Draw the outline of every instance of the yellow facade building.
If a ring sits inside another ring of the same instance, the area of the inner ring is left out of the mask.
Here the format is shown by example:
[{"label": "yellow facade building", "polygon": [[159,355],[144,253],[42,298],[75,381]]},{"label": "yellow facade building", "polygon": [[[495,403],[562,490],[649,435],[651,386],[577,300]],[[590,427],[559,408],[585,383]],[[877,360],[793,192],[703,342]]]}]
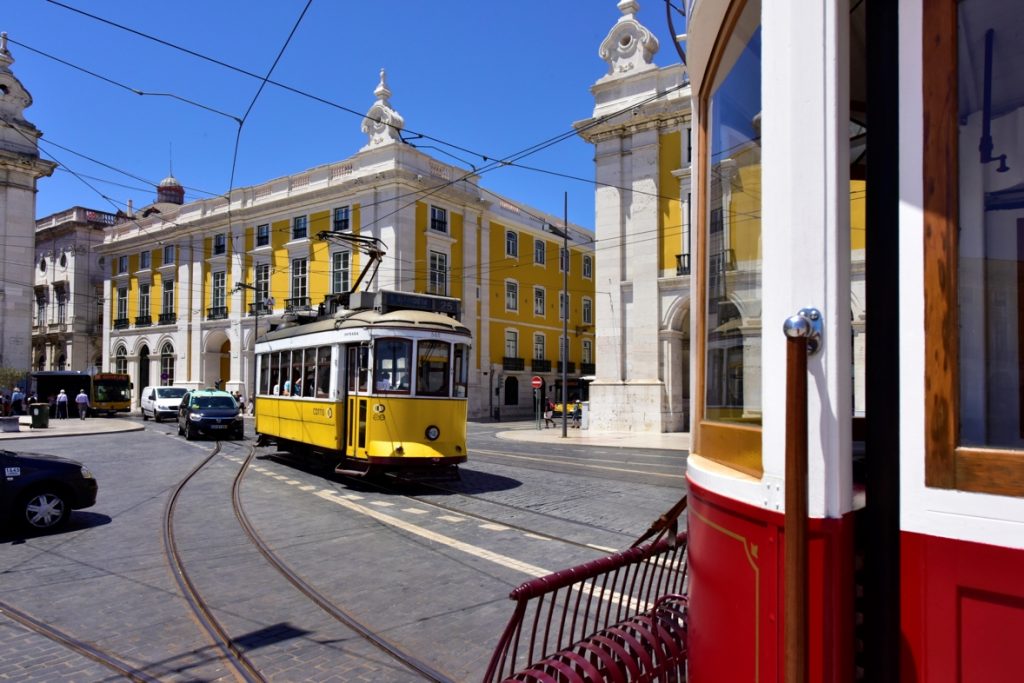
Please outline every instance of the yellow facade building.
[{"label": "yellow facade building", "polygon": [[[547,226],[562,224],[561,219],[484,189],[474,174],[440,161],[403,142],[399,133],[405,122],[390,105],[390,93],[382,71],[375,102],[362,122],[368,143],[351,158],[231,191],[230,195],[185,203],[183,186],[171,176],[159,184],[156,203],[132,211],[109,230],[100,250],[108,276],[104,283],[105,319],[102,344],[104,370],[128,372],[137,388],[163,384],[222,388],[251,396],[254,336],[285,320],[314,315],[326,296],[347,291],[366,270],[360,289],[385,289],[452,296],[462,301],[462,319],[474,332],[469,415],[529,416],[534,411],[531,376],[541,376],[546,394],[553,395],[560,375],[562,337],[562,239]],[[570,395],[580,387],[579,376],[593,373],[594,259],[590,233],[577,226],[569,225],[568,360]],[[386,251],[375,270],[359,238],[376,238]]]}]

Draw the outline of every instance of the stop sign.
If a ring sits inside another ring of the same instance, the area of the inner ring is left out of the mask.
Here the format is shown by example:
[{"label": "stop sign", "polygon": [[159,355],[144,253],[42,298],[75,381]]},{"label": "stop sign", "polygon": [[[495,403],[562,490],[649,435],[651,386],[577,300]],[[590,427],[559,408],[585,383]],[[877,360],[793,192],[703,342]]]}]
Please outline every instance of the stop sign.
[{"label": "stop sign", "polygon": [[542,387],[543,381],[539,376],[533,376],[531,380],[531,385],[534,389],[538,389]]}]

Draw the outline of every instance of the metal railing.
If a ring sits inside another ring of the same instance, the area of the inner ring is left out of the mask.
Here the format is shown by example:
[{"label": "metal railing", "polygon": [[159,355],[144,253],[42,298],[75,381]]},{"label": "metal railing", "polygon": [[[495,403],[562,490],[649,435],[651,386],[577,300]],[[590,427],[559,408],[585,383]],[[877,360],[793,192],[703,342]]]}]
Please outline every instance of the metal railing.
[{"label": "metal railing", "polygon": [[114,329],[125,329],[130,327],[130,319],[126,317],[122,318],[118,318],[114,319],[113,324]]},{"label": "metal railing", "polygon": [[210,320],[226,319],[228,316],[228,308],[225,306],[216,306],[207,308],[207,319]]},{"label": "metal railing", "polygon": [[511,357],[503,357],[502,362],[503,369],[507,371],[521,371],[525,369],[525,362],[523,358]]},{"label": "metal railing", "polygon": [[265,302],[258,303],[248,303],[249,316],[264,315],[269,315],[273,312],[271,307]]},{"label": "metal railing", "polygon": [[501,636],[483,680],[487,683],[502,681],[684,681],[687,656],[687,534],[673,532],[658,540],[523,583],[508,595],[516,604],[514,612]]},{"label": "metal railing", "polygon": [[676,262],[676,275],[690,275],[691,272],[690,267],[690,254],[678,254],[675,256]]},{"label": "metal railing", "polygon": [[173,311],[168,313],[163,313],[159,314],[158,320],[158,324],[162,325],[171,324],[175,324],[177,320],[177,316]]},{"label": "metal railing", "polygon": [[551,361],[544,359],[531,359],[531,372],[551,372]]},{"label": "metal railing", "polygon": [[311,308],[310,297],[293,297],[285,300],[285,308],[286,312],[294,311],[307,310]]},{"label": "metal railing", "polygon": [[141,327],[148,326],[152,325],[152,316],[148,314],[146,315],[140,315],[136,316],[134,323],[135,327]]}]

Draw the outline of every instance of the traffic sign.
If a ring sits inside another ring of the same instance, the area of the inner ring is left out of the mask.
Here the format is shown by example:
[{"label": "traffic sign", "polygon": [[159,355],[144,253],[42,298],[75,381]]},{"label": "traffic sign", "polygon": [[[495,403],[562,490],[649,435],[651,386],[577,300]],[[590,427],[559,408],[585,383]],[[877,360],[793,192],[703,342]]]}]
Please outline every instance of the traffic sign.
[{"label": "traffic sign", "polygon": [[543,381],[541,377],[537,376],[533,376],[531,380],[531,385],[534,389],[538,389],[542,387]]}]

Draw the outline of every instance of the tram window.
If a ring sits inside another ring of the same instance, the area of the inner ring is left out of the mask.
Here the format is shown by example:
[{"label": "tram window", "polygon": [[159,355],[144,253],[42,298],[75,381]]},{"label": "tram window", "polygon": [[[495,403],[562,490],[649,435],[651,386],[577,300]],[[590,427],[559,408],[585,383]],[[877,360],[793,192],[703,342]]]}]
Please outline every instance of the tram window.
[{"label": "tram window", "polygon": [[369,365],[369,347],[361,345],[357,347],[349,347],[348,352],[348,366],[347,371],[348,379],[348,391],[352,392],[356,391],[363,392],[367,391],[367,376]]},{"label": "tram window", "polygon": [[304,374],[302,382],[301,391],[298,395],[307,396],[307,397],[314,396],[316,383],[316,348],[307,348],[304,352]]},{"label": "tram window", "polygon": [[281,362],[281,352],[269,353],[270,363],[270,389],[269,393],[276,396],[281,394],[280,370]]},{"label": "tram window", "polygon": [[374,389],[378,392],[399,393],[407,394],[410,390],[410,376],[412,348],[412,341],[405,339],[390,338],[378,340],[375,345]]},{"label": "tram window", "polygon": [[317,356],[316,385],[315,397],[320,398],[328,398],[330,389],[331,353],[331,347],[327,346],[317,348]]},{"label": "tram window", "polygon": [[427,396],[449,396],[450,345],[445,342],[424,340],[419,342],[418,347],[417,380],[417,394]]},{"label": "tram window", "polygon": [[454,356],[455,360],[454,369],[454,385],[456,397],[466,397],[468,389],[468,376],[469,346],[465,344],[456,344]]},{"label": "tram window", "polygon": [[269,355],[264,354],[259,357],[259,385],[256,393],[266,394],[269,393],[269,379],[270,375],[269,370]]},{"label": "tram window", "polygon": [[290,368],[282,362],[282,369],[285,378],[283,394],[288,396],[301,395],[302,365],[302,351],[293,351],[291,354],[291,363]]}]

